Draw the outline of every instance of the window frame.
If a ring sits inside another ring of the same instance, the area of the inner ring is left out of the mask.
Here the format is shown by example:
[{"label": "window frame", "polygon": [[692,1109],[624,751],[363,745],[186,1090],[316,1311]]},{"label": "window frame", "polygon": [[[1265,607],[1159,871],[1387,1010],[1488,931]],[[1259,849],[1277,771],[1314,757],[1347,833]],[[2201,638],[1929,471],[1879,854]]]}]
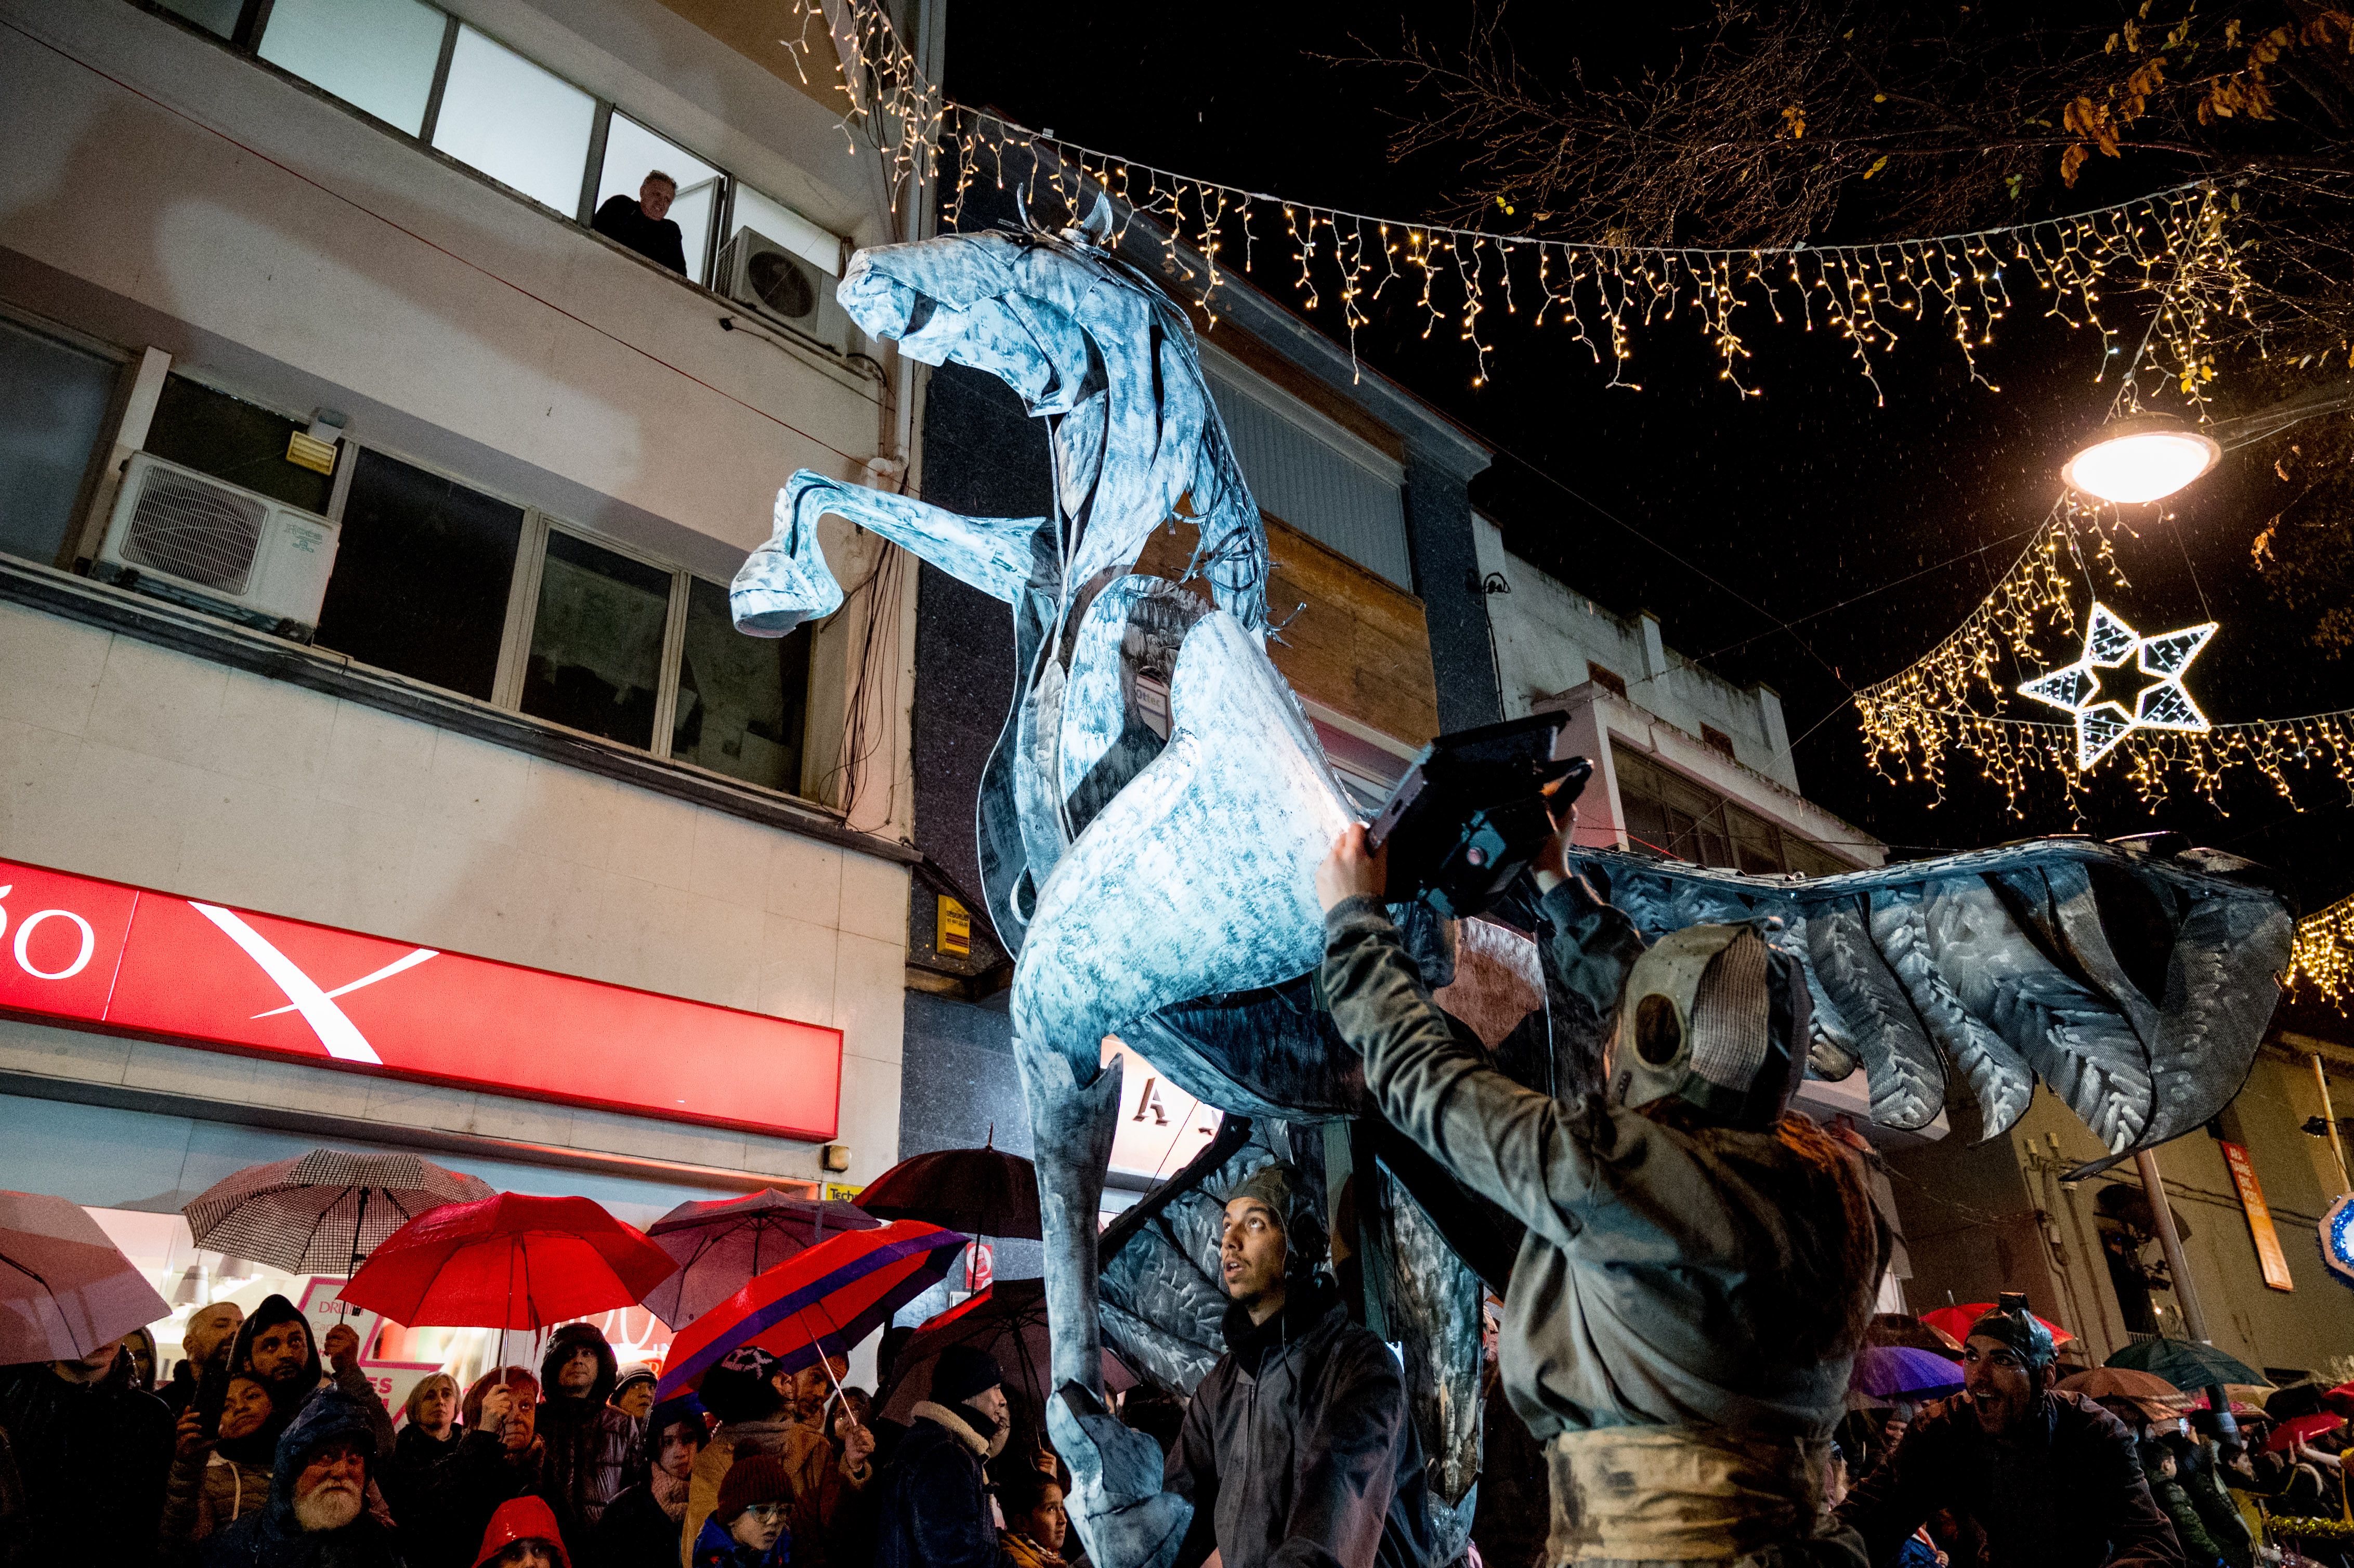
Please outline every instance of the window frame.
[{"label": "window frame", "polygon": [[[319,97],[376,129],[448,165],[482,180],[535,210],[551,215],[592,236],[596,193],[600,182],[612,115],[617,111],[716,171],[721,184],[698,270],[684,278],[649,260],[645,264],[733,310],[758,308],[718,291],[717,259],[734,232],[737,192],[745,182],[737,172],[628,105],[593,90],[510,42],[496,30],[461,16],[435,0],[424,0],[444,15],[442,37],[419,130],[414,134],[260,55],[275,0],[246,0],[231,36],[225,39],[153,0],[128,0],[133,6]],[[567,215],[434,145],[456,48],[461,28],[469,27],[591,99],[590,132],[576,208]],[[793,344],[839,366],[864,355],[856,351],[844,355],[819,342]],[[797,208],[762,190],[763,197],[796,212]],[[802,215],[813,227],[832,234],[832,227]],[[853,240],[836,235],[846,255]],[[599,235],[599,241],[627,250]],[[842,262],[833,265],[838,279]]]},{"label": "window frame", "polygon": [[[92,513],[107,478],[132,397],[141,361],[139,354],[1,299],[0,318],[14,328],[110,363],[114,374],[98,437],[86,458],[67,526],[58,552],[44,566],[70,570],[83,550],[93,525]],[[0,555],[0,558],[26,560],[32,558]]]}]

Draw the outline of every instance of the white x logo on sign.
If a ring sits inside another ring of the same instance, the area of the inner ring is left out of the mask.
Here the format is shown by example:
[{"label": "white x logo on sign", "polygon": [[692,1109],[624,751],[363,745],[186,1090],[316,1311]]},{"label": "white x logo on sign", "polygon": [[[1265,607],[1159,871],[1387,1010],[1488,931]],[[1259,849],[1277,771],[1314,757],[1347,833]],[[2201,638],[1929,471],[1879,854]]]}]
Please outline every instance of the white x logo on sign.
[{"label": "white x logo on sign", "polygon": [[331,991],[323,991],[299,968],[234,911],[192,900],[190,906],[211,922],[249,955],[289,999],[289,1005],[254,1015],[258,1020],[298,1011],[313,1029],[330,1055],[337,1060],[382,1065],[378,1054],[334,1000],[382,980],[439,956],[436,950],[420,948],[368,975]]}]

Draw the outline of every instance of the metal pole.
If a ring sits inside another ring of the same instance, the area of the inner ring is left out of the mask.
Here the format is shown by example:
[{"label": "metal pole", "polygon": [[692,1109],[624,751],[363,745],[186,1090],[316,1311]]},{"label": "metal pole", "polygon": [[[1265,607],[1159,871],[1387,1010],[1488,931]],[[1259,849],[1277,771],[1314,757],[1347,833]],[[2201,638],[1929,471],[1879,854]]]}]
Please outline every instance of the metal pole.
[{"label": "metal pole", "polygon": [[[2136,1165],[2152,1212],[2154,1225],[2172,1279],[2175,1297],[2187,1332],[2193,1340],[2210,1342],[2202,1311],[2163,1186],[2163,1181],[2153,1151],[2145,1148],[2136,1152]],[[2217,1414],[2219,1436],[2226,1442],[2238,1442],[2238,1433],[2227,1392],[2218,1384],[2206,1389],[2210,1408]]]},{"label": "metal pole", "polygon": [[2205,1342],[2209,1337],[2197,1294],[2164,1192],[2163,1181],[2153,1151],[2146,1149],[2137,1151],[2136,1165],[2150,1205],[2156,1231],[2173,1282],[2173,1290],[2189,1338]]},{"label": "metal pole", "polygon": [[2328,1139],[2340,1177],[2341,1192],[2354,1192],[2354,1180],[2349,1180],[2345,1152],[2338,1122],[2335,1117],[2327,1077],[2322,1057],[2317,1052],[2310,1060],[2322,1101]]}]

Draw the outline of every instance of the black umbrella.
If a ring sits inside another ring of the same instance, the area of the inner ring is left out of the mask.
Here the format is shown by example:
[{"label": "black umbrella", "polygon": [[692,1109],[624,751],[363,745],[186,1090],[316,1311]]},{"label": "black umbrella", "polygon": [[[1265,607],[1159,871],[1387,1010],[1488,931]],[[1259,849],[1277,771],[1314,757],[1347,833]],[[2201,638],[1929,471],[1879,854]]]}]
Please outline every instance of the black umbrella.
[{"label": "black umbrella", "polygon": [[[1045,1393],[1052,1387],[1050,1335],[1043,1279],[1002,1280],[924,1324],[902,1349],[892,1369],[892,1380],[879,1414],[900,1423],[912,1419],[914,1404],[930,1398],[933,1371],[938,1356],[952,1344],[970,1345],[993,1356],[1005,1374],[1007,1393],[1023,1403],[1025,1420],[1043,1420]],[[1116,1392],[1135,1386],[1139,1378],[1109,1350],[1103,1351],[1102,1367],[1107,1388]]]},{"label": "black umbrella", "polygon": [[938,1150],[903,1160],[864,1189],[856,1200],[858,1207],[881,1219],[916,1219],[973,1235],[1007,1238],[1044,1239],[1035,1168],[1030,1160],[993,1150],[993,1144],[983,1149]]}]

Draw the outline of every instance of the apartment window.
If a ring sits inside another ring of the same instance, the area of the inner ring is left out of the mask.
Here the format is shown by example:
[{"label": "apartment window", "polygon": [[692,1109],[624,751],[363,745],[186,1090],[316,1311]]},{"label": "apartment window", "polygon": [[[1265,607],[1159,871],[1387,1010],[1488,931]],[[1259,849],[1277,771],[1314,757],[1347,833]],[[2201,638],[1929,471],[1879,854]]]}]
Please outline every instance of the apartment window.
[{"label": "apartment window", "polygon": [[523,712],[636,747],[652,747],[673,574],[560,530],[547,534],[520,705]]},{"label": "apartment window", "polygon": [[671,757],[766,788],[795,792],[800,789],[807,709],[810,634],[806,624],[782,639],[748,638],[735,629],[724,587],[697,577],[689,579],[683,648],[671,746]]},{"label": "apartment window", "polygon": [[726,176],[720,170],[618,112],[610,114],[599,185],[590,211],[619,195],[634,202],[648,174],[659,170],[676,181],[676,196],[667,216],[680,227],[687,275],[698,283],[708,280],[711,242],[726,194]]},{"label": "apartment window", "polygon": [[258,55],[412,136],[421,133],[449,22],[444,13],[418,0],[273,0]]},{"label": "apartment window", "polygon": [[75,507],[91,455],[102,435],[119,366],[105,359],[0,319],[0,551],[48,565],[58,558],[75,520]]},{"label": "apartment window", "polygon": [[1413,588],[1404,508],[1404,469],[1394,459],[1249,374],[1214,357],[1205,348],[1204,369],[1234,454],[1257,503],[1266,512],[1403,588]]},{"label": "apartment window", "polygon": [[540,203],[568,216],[577,213],[597,110],[596,101],[588,94],[472,27],[460,26],[432,136],[432,145]]},{"label": "apartment window", "polygon": [[368,664],[482,699],[493,698],[514,572],[526,511],[375,450],[358,451],[342,516],[341,543],[320,616],[316,642]]},{"label": "apartment window", "polygon": [[1806,839],[1659,764],[1647,755],[1614,746],[1612,756],[1626,830],[1635,848],[1709,866],[1758,874],[1796,873],[1810,876],[1836,874],[1855,866]]},{"label": "apartment window", "polygon": [[1623,700],[1628,697],[1628,687],[1624,678],[1613,671],[1592,661],[1588,661],[1588,673],[1590,682]]},{"label": "apartment window", "polygon": [[245,0],[155,0],[159,9],[179,16],[224,39],[231,38],[235,34],[244,8]]},{"label": "apartment window", "polygon": [[231,396],[175,373],[165,379],[143,449],[154,455],[321,515],[328,514],[334,479],[287,461],[290,437],[309,423]]}]

